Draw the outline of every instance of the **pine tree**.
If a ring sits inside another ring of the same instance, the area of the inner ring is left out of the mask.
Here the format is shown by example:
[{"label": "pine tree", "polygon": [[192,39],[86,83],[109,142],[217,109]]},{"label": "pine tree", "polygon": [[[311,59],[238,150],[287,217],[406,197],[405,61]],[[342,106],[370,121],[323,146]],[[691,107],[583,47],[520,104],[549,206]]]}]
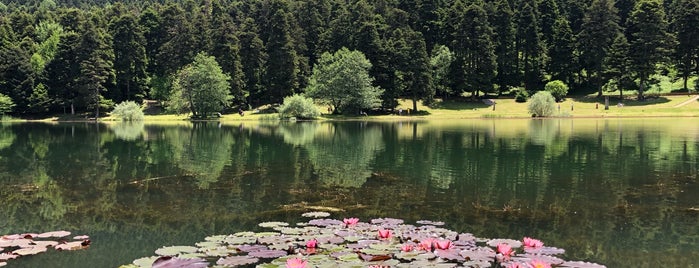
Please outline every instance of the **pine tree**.
[{"label": "pine tree", "polygon": [[255,104],[260,104],[265,93],[263,82],[265,75],[265,67],[267,60],[267,56],[263,42],[258,36],[257,31],[253,18],[247,18],[242,24],[239,37],[240,45],[240,55],[242,68],[244,75],[243,79],[245,89],[249,94],[248,103]]},{"label": "pine tree", "polygon": [[489,24],[487,15],[482,6],[475,4],[471,4],[466,9],[459,21],[457,28],[456,39],[453,47],[457,59],[454,64],[461,64],[465,81],[465,88],[470,91],[473,97],[478,96],[480,92],[492,92],[492,87],[496,72],[497,67],[494,44],[491,39],[493,32]]},{"label": "pine tree", "polygon": [[639,87],[638,96],[639,100],[644,99],[644,90],[646,89],[649,76],[656,72],[656,64],[667,61],[670,51],[670,45],[674,42],[673,38],[667,31],[668,25],[662,3],[658,0],[640,0],[635,6],[629,18],[630,48],[631,69],[635,72],[639,82]]},{"label": "pine tree", "polygon": [[519,55],[519,68],[523,76],[524,87],[529,90],[540,89],[543,78],[542,69],[542,64],[544,60],[543,49],[535,7],[528,2],[525,2],[517,14],[517,37],[516,42]]},{"label": "pine tree", "polygon": [[497,64],[497,74],[495,78],[495,83],[499,85],[499,94],[507,90],[509,86],[517,86],[519,83],[517,75],[517,63],[516,65],[517,54],[515,42],[514,13],[511,8],[508,0],[498,0],[495,4],[495,14],[491,16],[491,25],[493,26],[495,47],[495,52]]},{"label": "pine tree", "polygon": [[556,21],[553,30],[552,44],[548,47],[548,54],[550,58],[548,68],[548,73],[552,75],[552,80],[562,80],[568,85],[572,85],[573,81],[572,77],[575,70],[574,43],[572,30],[570,28],[568,21],[565,17],[559,17]]},{"label": "pine tree", "polygon": [[693,73],[699,73],[699,0],[678,0],[676,9],[677,13],[673,22],[673,27],[678,41],[674,55],[673,55],[679,72],[683,79],[683,89],[688,90],[688,79]]},{"label": "pine tree", "polygon": [[603,63],[607,53],[617,35],[620,31],[616,9],[612,0],[595,0],[589,8],[582,25],[582,29],[578,36],[578,48],[581,54],[580,59],[582,64],[587,71],[588,77],[588,81],[598,92],[598,96],[602,96],[602,86],[605,82],[602,77]]},{"label": "pine tree", "polygon": [[142,29],[133,15],[127,13],[112,22],[110,29],[113,37],[114,65],[116,76],[116,87],[117,89],[111,97],[116,102],[120,102],[128,100],[133,100],[140,101],[145,97],[148,77],[146,71],[147,66],[146,49],[146,41],[143,35]]},{"label": "pine tree", "polygon": [[234,98],[236,104],[241,105],[247,102],[247,98],[249,94],[245,87],[243,68],[241,61],[240,48],[240,43],[235,31],[232,19],[228,14],[217,14],[214,18],[213,25],[218,26],[208,34],[213,42],[209,53],[214,57],[220,65],[223,72],[231,77],[230,81],[230,92]]},{"label": "pine tree", "polygon": [[405,28],[398,29],[394,32],[395,40],[394,48],[396,53],[397,83],[394,85],[402,95],[409,97],[412,101],[414,111],[418,111],[417,104],[417,100],[422,100],[429,104],[434,99],[434,93],[432,90],[429,60],[430,60],[426,50],[426,46],[422,34],[406,26]]},{"label": "pine tree", "polygon": [[629,54],[629,44],[624,34],[622,33],[618,33],[605,58],[603,66],[605,80],[613,83],[619,91],[620,96],[620,100],[623,100],[623,89],[631,84],[632,80],[629,68],[630,63]]},{"label": "pine tree", "polygon": [[299,68],[296,51],[294,49],[290,33],[290,28],[287,11],[278,8],[273,14],[266,28],[269,37],[266,43],[266,50],[269,58],[274,60],[267,61],[266,68],[266,78],[265,80],[267,88],[266,96],[268,101],[281,103],[284,97],[289,96],[298,91],[299,84],[298,77]]}]

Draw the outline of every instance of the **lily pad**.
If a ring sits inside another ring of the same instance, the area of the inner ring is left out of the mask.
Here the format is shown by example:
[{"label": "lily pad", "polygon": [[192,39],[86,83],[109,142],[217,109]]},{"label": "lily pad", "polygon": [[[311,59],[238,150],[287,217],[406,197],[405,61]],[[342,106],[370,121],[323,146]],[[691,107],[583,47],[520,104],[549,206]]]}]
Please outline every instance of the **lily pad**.
[{"label": "lily pad", "polygon": [[[62,244],[55,245],[54,248],[57,250],[62,250],[66,251],[79,250],[87,248],[89,245],[89,243],[86,244],[85,241],[73,241],[75,242],[70,242]],[[88,241],[90,240],[85,240]]]},{"label": "lily pad", "polygon": [[155,251],[156,254],[162,256],[175,256],[182,253],[193,253],[198,251],[198,247],[186,246],[171,246],[167,247],[164,247],[160,248]]},{"label": "lily pad", "polygon": [[235,236],[231,237],[228,237],[221,241],[231,245],[235,245],[252,244],[257,242],[257,237],[242,237]]},{"label": "lily pad", "polygon": [[208,267],[208,262],[203,259],[184,259],[168,256],[162,256],[155,260],[152,265],[152,268],[203,268]]},{"label": "lily pad", "polygon": [[218,259],[216,263],[217,265],[228,266],[233,266],[231,267],[253,264],[259,262],[259,259],[257,258],[246,256],[229,256],[231,257],[222,258]]},{"label": "lily pad", "polygon": [[150,257],[145,257],[134,260],[132,263],[140,267],[151,267],[154,261],[158,259],[161,256],[152,256]]},{"label": "lily pad", "polygon": [[87,235],[80,235],[78,236],[74,236],[73,239],[76,240],[83,240],[91,238]]},{"label": "lily pad", "polygon": [[532,254],[553,255],[557,255],[564,254],[566,250],[562,249],[553,247],[539,247],[537,248],[525,247],[524,250],[527,253]]},{"label": "lily pad", "polygon": [[486,244],[492,247],[497,247],[497,245],[502,244],[507,244],[511,246],[513,248],[518,248],[522,246],[523,245],[521,241],[517,240],[509,239],[493,239],[489,241]]},{"label": "lily pad", "polygon": [[271,250],[267,249],[269,250],[263,250],[250,252],[249,251],[248,256],[259,258],[276,258],[284,256],[288,255],[287,254],[287,252],[282,250]]},{"label": "lily pad", "polygon": [[45,238],[54,237],[59,238],[68,236],[72,233],[71,232],[65,231],[55,231],[51,232],[48,232],[37,235],[37,237],[41,238]]},{"label": "lily pad", "polygon": [[288,226],[289,224],[285,222],[277,222],[273,221],[271,222],[263,222],[258,224],[258,226],[265,228],[270,228],[279,227]]},{"label": "lily pad", "polygon": [[558,267],[573,268],[606,268],[606,266],[595,263],[586,262],[578,261],[568,261],[563,263]]},{"label": "lily pad", "polygon": [[33,241],[32,243],[37,246],[50,247],[52,247],[59,244],[59,242],[55,241]]},{"label": "lily pad", "polygon": [[322,218],[329,217],[330,215],[330,213],[321,211],[317,211],[313,212],[307,212],[302,214],[303,217],[314,218]]},{"label": "lily pad", "polygon": [[0,261],[4,261],[14,259],[19,257],[19,255],[6,253],[0,253]]},{"label": "lily pad", "polygon": [[313,219],[315,220],[311,220],[307,223],[310,225],[321,226],[325,227],[335,225],[344,225],[344,223],[342,221],[334,219]]},{"label": "lily pad", "polygon": [[420,220],[415,222],[418,224],[427,225],[440,226],[445,225],[445,223],[440,221],[421,220]]},{"label": "lily pad", "polygon": [[33,247],[21,248],[14,251],[11,253],[22,256],[33,255],[47,251],[47,248],[42,246],[35,246]]}]

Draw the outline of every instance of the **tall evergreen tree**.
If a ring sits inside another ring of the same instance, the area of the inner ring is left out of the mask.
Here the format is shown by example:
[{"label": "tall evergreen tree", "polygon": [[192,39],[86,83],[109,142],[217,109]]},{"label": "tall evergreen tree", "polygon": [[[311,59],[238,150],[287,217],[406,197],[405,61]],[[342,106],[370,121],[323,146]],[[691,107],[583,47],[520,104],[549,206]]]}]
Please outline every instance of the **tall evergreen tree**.
[{"label": "tall evergreen tree", "polygon": [[266,28],[269,37],[266,43],[266,50],[269,58],[274,60],[267,61],[266,68],[266,80],[267,92],[266,96],[269,101],[281,103],[284,97],[289,96],[298,91],[299,84],[298,77],[299,68],[296,51],[294,49],[290,33],[289,17],[287,13],[284,9],[277,9],[273,14]]},{"label": "tall evergreen tree", "polygon": [[116,89],[111,96],[115,102],[120,102],[128,100],[135,100],[139,101],[143,99],[147,91],[147,83],[148,79],[146,71],[147,66],[146,49],[146,41],[142,29],[133,15],[127,13],[112,22],[110,28],[113,38],[114,64],[114,68],[116,75]]},{"label": "tall evergreen tree", "polygon": [[553,36],[551,45],[548,48],[549,62],[547,72],[552,75],[552,80],[560,80],[565,81],[567,85],[573,85],[573,80],[572,78],[575,71],[574,43],[572,31],[566,18],[561,16],[556,21],[553,30]]},{"label": "tall evergreen tree", "polygon": [[94,110],[96,119],[100,116],[100,109],[101,103],[104,98],[102,94],[108,90],[114,84],[115,76],[113,66],[114,56],[113,51],[110,46],[108,33],[103,29],[92,26],[88,23],[85,30],[81,35],[82,39],[79,49],[80,63],[80,75],[77,79],[78,89],[80,95],[79,100],[85,108]]},{"label": "tall evergreen tree", "polygon": [[235,31],[232,19],[228,14],[217,14],[214,18],[213,25],[217,26],[208,34],[213,42],[210,50],[210,54],[215,57],[223,72],[230,77],[229,86],[230,95],[234,97],[235,104],[241,105],[247,102],[247,98],[249,94],[245,87],[243,68],[241,61],[240,48],[240,43]]},{"label": "tall evergreen tree", "polygon": [[671,44],[674,42],[673,36],[668,33],[668,25],[662,3],[658,0],[640,0],[635,6],[629,18],[628,22],[629,26],[628,30],[630,34],[630,55],[631,67],[639,80],[639,86],[638,97],[640,100],[644,99],[644,92],[647,86],[649,76],[656,72],[656,64],[667,61],[670,51]]},{"label": "tall evergreen tree", "polygon": [[412,109],[417,112],[417,101],[422,100],[428,104],[432,102],[435,94],[432,90],[429,59],[426,49],[426,45],[423,37],[421,33],[406,26],[405,28],[398,29],[394,32],[395,40],[394,48],[396,53],[396,76],[397,80],[394,86],[398,87],[397,90],[412,100]]},{"label": "tall evergreen tree", "polygon": [[675,18],[672,24],[678,41],[673,57],[679,72],[683,79],[683,89],[688,90],[688,78],[694,73],[699,74],[699,0],[677,0],[677,4]]},{"label": "tall evergreen tree", "polygon": [[619,92],[620,100],[623,100],[623,90],[631,84],[632,80],[629,68],[630,64],[629,53],[629,44],[624,33],[618,33],[605,58],[603,66],[605,80],[610,84],[614,85]]},{"label": "tall evergreen tree", "polygon": [[580,59],[582,64],[587,71],[588,81],[598,92],[598,96],[602,96],[602,86],[605,82],[602,77],[603,63],[609,49],[620,30],[618,23],[618,18],[616,9],[612,0],[594,0],[587,12],[583,22],[581,31],[578,36],[578,48],[581,54]]},{"label": "tall evergreen tree", "polygon": [[506,91],[509,86],[515,86],[519,85],[516,60],[517,58],[517,51],[515,45],[515,38],[514,15],[508,0],[497,0],[495,3],[495,13],[491,16],[491,23],[494,32],[495,52],[497,63],[497,73],[495,79],[495,83],[499,85],[499,93]]},{"label": "tall evergreen tree", "polygon": [[495,51],[495,47],[491,39],[493,32],[489,24],[487,15],[482,6],[474,3],[468,6],[459,21],[455,35],[456,39],[453,46],[456,57],[456,61],[453,63],[462,65],[465,86],[466,90],[470,91],[473,97],[478,96],[480,92],[492,92],[494,79],[496,74],[497,65]]},{"label": "tall evergreen tree", "polygon": [[265,75],[265,67],[268,57],[265,51],[264,43],[259,37],[257,33],[258,31],[252,18],[247,18],[242,24],[239,37],[240,45],[240,53],[241,63],[244,75],[243,79],[245,89],[249,94],[248,103],[259,104],[263,99],[263,95],[265,91],[263,83]]},{"label": "tall evergreen tree", "polygon": [[544,61],[543,47],[541,42],[541,38],[535,6],[532,6],[529,1],[525,1],[517,13],[517,30],[516,39],[517,49],[519,53],[518,62],[519,68],[523,76],[524,85],[526,89],[531,90],[540,89],[543,80],[542,65]]}]

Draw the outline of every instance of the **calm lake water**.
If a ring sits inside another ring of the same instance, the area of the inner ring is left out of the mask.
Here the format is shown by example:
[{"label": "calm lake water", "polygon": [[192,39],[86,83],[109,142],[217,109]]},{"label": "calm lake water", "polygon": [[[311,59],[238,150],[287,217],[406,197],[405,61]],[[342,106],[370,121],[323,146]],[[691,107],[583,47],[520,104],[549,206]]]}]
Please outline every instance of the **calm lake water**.
[{"label": "calm lake water", "polygon": [[64,230],[92,236],[92,248],[77,252],[51,252],[9,261],[9,267],[115,267],[152,254],[156,248],[172,245],[192,245],[209,235],[259,229],[256,224],[263,221],[298,222],[305,206],[325,206],[343,209],[335,218],[354,216],[364,221],[380,217],[404,218],[409,223],[423,219],[445,221],[449,229],[482,237],[520,239],[526,235],[542,239],[546,244],[567,249],[565,259],[593,261],[613,267],[699,267],[699,186],[697,171],[699,160],[699,119],[597,119],[521,120],[462,120],[419,122],[341,122],[268,124],[252,122],[219,125],[214,123],[166,125],[14,124],[0,126],[0,233],[37,232]]}]

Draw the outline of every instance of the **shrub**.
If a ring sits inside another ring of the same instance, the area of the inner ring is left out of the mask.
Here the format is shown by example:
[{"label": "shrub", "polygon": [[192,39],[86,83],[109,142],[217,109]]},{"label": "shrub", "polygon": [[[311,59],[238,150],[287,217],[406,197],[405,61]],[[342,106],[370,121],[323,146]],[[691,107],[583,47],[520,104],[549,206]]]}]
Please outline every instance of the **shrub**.
[{"label": "shrub", "polygon": [[569,87],[563,82],[559,80],[549,81],[545,86],[545,90],[551,93],[551,94],[555,99],[556,102],[560,101],[567,95]]},{"label": "shrub", "polygon": [[547,117],[553,115],[555,110],[556,104],[555,100],[551,93],[547,91],[540,91],[534,94],[530,100],[528,107],[529,112],[534,115],[538,117]]},{"label": "shrub", "polygon": [[112,112],[112,114],[119,118],[120,118],[124,121],[138,121],[144,119],[144,114],[140,105],[133,101],[125,101],[117,104]]},{"label": "shrub", "polygon": [[520,87],[518,88],[513,89],[516,90],[515,97],[515,101],[519,103],[522,103],[526,102],[529,97],[529,95],[526,89]]},{"label": "shrub", "polygon": [[3,115],[7,113],[10,113],[15,106],[15,105],[12,99],[8,96],[1,93],[0,94],[0,115]]},{"label": "shrub", "polygon": [[306,97],[301,95],[295,94],[295,95],[284,98],[283,104],[279,108],[279,114],[281,118],[286,118],[295,117],[299,119],[311,119],[316,118],[320,116],[320,112],[314,104],[312,99]]}]

